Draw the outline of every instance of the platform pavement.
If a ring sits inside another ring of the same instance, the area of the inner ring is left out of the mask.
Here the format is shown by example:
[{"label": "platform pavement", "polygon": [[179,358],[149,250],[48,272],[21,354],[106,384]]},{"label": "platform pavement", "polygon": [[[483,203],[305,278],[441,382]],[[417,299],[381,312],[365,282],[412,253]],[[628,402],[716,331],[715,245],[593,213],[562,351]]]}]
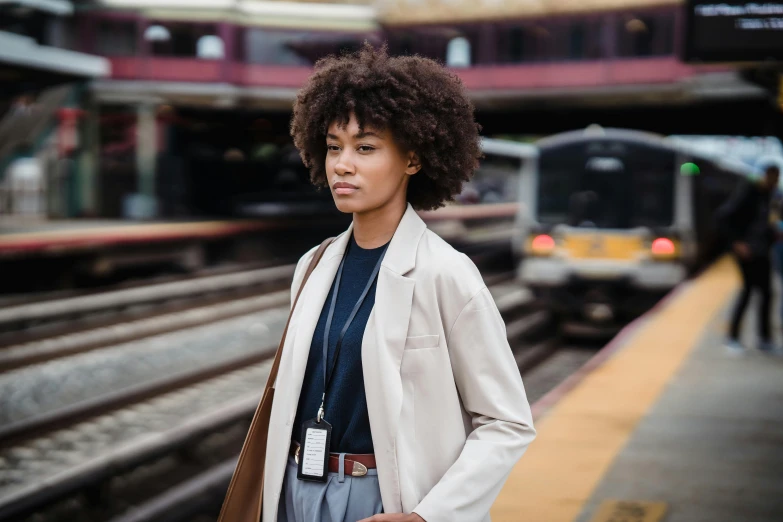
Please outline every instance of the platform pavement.
[{"label": "platform pavement", "polygon": [[[725,258],[686,285],[607,347],[582,373],[536,405],[538,437],[511,474],[492,511],[493,522],[527,521],[536,522],[762,522],[783,521],[783,358],[751,352],[742,357],[730,357],[722,346],[728,310],[740,282],[735,265]],[[754,323],[750,319],[745,326],[747,341]]]}]

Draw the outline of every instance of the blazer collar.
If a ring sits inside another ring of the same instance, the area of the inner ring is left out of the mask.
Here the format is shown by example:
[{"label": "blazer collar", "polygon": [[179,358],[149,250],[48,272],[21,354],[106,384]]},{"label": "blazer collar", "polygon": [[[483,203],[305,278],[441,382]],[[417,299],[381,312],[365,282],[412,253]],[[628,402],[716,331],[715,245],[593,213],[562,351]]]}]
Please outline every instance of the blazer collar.
[{"label": "blazer collar", "polygon": [[[410,204],[408,203],[406,210],[391,240],[383,261],[382,266],[400,275],[404,275],[415,268],[417,248],[420,239],[426,230],[427,226]],[[324,259],[327,260],[344,254],[353,230],[353,223],[351,223],[346,231],[339,235],[324,253]]]},{"label": "blazer collar", "polygon": [[410,271],[415,267],[418,244],[427,227],[424,222],[408,202],[406,211],[403,216],[392,239],[383,261],[382,265],[400,275],[404,275]]}]

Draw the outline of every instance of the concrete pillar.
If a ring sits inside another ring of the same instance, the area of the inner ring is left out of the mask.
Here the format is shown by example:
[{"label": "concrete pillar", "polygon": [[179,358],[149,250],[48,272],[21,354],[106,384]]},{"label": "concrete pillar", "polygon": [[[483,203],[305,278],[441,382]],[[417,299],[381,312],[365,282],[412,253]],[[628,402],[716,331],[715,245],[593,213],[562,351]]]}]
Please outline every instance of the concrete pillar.
[{"label": "concrete pillar", "polygon": [[146,102],[137,105],[136,151],[137,191],[132,213],[135,217],[146,218],[154,217],[157,213],[156,188],[157,129],[156,118],[156,106],[152,103]]},{"label": "concrete pillar", "polygon": [[[56,200],[52,202],[52,210],[55,215],[64,215],[70,217],[83,217],[92,216],[95,208],[95,176],[91,154],[97,155],[96,144],[97,125],[96,114],[89,115],[89,97],[85,95],[86,85],[82,83],[77,83],[68,88],[67,99],[63,106],[57,110],[58,126],[52,138],[51,148],[56,147],[56,163],[50,164],[46,159],[46,152],[40,156],[45,165],[53,167],[52,171],[47,173],[48,186],[57,193],[52,195]],[[96,126],[90,130],[90,123]]]},{"label": "concrete pillar", "polygon": [[91,99],[84,104],[85,111],[81,129],[82,144],[77,165],[77,175],[79,179],[80,192],[79,196],[80,206],[80,215],[94,217],[100,214],[98,177],[99,159],[99,134],[98,105]]}]

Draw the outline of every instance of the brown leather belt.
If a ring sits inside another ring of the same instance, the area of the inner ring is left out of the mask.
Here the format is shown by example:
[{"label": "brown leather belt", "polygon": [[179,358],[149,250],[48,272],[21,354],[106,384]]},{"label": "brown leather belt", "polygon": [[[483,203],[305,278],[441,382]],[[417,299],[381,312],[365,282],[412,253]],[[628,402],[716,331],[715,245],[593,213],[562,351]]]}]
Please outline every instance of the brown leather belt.
[{"label": "brown leather belt", "polygon": [[[357,477],[363,476],[367,474],[368,469],[376,469],[376,462],[373,454],[346,454],[344,459],[345,473],[352,476]],[[328,472],[339,473],[339,454],[334,453],[330,453],[328,464]],[[298,442],[292,441],[289,454],[294,457],[298,465],[300,446]]]}]

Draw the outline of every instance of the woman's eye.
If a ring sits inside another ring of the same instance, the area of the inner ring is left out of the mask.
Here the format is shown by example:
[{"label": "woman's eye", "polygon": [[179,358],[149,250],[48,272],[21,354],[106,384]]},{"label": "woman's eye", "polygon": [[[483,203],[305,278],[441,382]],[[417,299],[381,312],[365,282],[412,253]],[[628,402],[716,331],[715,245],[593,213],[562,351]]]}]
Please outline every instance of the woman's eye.
[{"label": "woman's eye", "polygon": [[360,152],[370,152],[374,150],[375,150],[375,148],[367,145],[363,145],[358,148]]},{"label": "woman's eye", "polygon": [[339,147],[335,145],[327,145],[328,152],[329,151],[338,151],[339,149]]}]

